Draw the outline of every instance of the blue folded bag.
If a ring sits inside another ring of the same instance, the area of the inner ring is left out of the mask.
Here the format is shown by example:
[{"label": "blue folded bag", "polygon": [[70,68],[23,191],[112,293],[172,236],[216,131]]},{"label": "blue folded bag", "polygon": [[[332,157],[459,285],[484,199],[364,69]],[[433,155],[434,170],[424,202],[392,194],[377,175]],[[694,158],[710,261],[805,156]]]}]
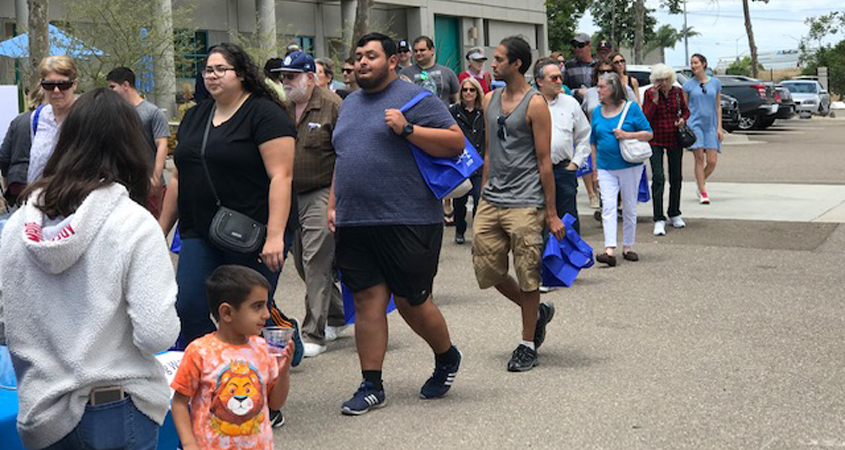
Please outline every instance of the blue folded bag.
[{"label": "blue folded bag", "polygon": [[566,214],[562,220],[565,227],[565,237],[559,241],[551,232],[545,248],[542,261],[542,281],[544,286],[551,287],[570,287],[577,277],[581,269],[592,267],[594,261],[592,248],[588,245],[572,227],[575,220],[570,214]]},{"label": "blue folded bag", "polygon": [[[342,282],[341,287],[345,320],[345,325],[355,324],[355,310],[353,294]],[[396,309],[392,293],[390,299],[386,312],[389,313]]]},{"label": "blue folded bag", "polygon": [[[437,158],[430,155],[409,142],[414,157],[418,167],[426,183],[436,198],[441,199],[445,197],[483,166],[484,160],[465,136],[465,147],[463,153],[456,158]],[[403,114],[424,98],[432,94],[428,91],[422,91],[399,109]]]},{"label": "blue folded bag", "polygon": [[647,170],[644,165],[642,174],[638,188],[638,202],[645,203],[649,202],[651,198],[647,175]]}]

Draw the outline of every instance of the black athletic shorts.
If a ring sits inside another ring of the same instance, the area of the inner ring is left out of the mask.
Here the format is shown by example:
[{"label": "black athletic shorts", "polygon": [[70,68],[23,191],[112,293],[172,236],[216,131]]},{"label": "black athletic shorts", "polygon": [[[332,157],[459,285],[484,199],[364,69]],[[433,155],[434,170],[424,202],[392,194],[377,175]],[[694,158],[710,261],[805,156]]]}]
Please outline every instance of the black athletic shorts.
[{"label": "black athletic shorts", "polygon": [[338,227],[335,234],[337,265],[341,273],[341,279],[348,289],[355,293],[385,282],[394,295],[407,299],[412,306],[424,303],[431,293],[438,265],[443,232],[443,223],[427,225],[395,225]]}]

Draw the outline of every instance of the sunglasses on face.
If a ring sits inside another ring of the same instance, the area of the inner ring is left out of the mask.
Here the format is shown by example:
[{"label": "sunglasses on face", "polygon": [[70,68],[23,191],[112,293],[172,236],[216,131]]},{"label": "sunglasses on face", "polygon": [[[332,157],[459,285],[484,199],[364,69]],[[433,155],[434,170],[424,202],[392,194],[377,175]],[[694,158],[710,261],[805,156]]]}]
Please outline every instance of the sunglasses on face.
[{"label": "sunglasses on face", "polygon": [[498,116],[497,121],[497,123],[499,127],[497,133],[498,138],[501,140],[505,140],[507,136],[506,121],[506,117],[504,116]]},{"label": "sunglasses on face", "polygon": [[475,88],[467,87],[465,88],[463,88],[462,91],[467,93],[472,92],[472,93],[476,92],[476,90]]},{"label": "sunglasses on face", "polygon": [[409,49],[401,49],[397,52],[402,53],[409,53],[412,51]]},{"label": "sunglasses on face", "polygon": [[355,70],[351,68],[342,68],[342,73],[347,74],[351,73]]},{"label": "sunglasses on face", "polygon": [[292,81],[296,80],[301,73],[284,73],[280,75],[284,80]]},{"label": "sunglasses on face", "polygon": [[74,81],[49,81],[43,80],[40,84],[45,91],[50,92],[57,88],[61,91],[65,91],[69,89],[74,86]]},{"label": "sunglasses on face", "polygon": [[621,65],[626,63],[626,60],[622,59],[618,60],[613,61],[613,64]]},{"label": "sunglasses on face", "polygon": [[600,75],[603,74],[614,73],[614,71],[612,70],[607,69],[603,70],[598,70],[598,72]]},{"label": "sunglasses on face", "polygon": [[588,43],[575,43],[574,42],[573,47],[576,48],[580,49],[585,47],[589,45]]}]

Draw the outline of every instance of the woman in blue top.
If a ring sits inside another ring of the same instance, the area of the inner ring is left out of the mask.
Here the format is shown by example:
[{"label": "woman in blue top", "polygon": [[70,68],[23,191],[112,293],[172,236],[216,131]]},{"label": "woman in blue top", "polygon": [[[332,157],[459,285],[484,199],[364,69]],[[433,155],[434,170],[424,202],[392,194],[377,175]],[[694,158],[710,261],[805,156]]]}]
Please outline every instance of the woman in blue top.
[{"label": "woman in blue top", "polygon": [[721,143],[723,136],[722,126],[721,93],[722,87],[718,78],[706,75],[707,59],[702,54],[694,54],[691,58],[690,65],[694,76],[683,85],[684,95],[690,110],[690,115],[688,123],[696,135],[696,141],[693,148],[688,149],[694,152],[695,160],[695,175],[698,188],[698,195],[701,204],[709,204],[710,200],[705,187],[705,181],[714,172],[721,147]]},{"label": "woman in blue top", "polygon": [[[629,163],[622,158],[619,144],[619,140],[634,139],[647,142],[651,140],[653,135],[650,125],[639,106],[634,102],[626,102],[626,91],[618,75],[614,73],[600,75],[598,82],[598,89],[600,104],[593,112],[591,123],[592,131],[591,137],[592,157],[597,169],[599,187],[602,203],[602,218],[606,251],[595,259],[612,267],[616,265],[615,249],[617,245],[617,196],[621,191],[623,222],[623,258],[630,261],[637,261],[639,256],[630,249],[635,242],[637,214],[636,210],[638,186],[643,169],[642,163]],[[626,103],[631,103],[621,126],[620,121]]]}]

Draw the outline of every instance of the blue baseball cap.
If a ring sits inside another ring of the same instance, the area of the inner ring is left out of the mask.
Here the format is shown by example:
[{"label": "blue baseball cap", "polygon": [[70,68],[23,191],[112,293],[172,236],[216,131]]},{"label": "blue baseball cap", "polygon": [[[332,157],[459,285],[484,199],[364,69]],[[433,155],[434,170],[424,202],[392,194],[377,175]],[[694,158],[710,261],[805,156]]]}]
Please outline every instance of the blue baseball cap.
[{"label": "blue baseball cap", "polygon": [[283,59],[281,67],[271,69],[271,72],[297,72],[301,73],[306,72],[316,72],[316,68],[314,60],[312,56],[302,51],[294,51],[289,54]]}]

